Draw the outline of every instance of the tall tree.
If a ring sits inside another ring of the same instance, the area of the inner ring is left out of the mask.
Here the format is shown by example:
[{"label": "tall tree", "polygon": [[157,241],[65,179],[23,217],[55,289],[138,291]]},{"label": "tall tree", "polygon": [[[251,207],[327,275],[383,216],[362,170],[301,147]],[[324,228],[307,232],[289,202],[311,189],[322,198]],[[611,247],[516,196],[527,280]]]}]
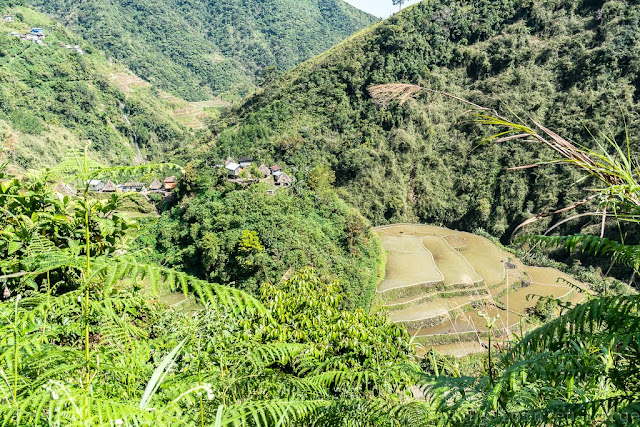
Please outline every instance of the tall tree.
[{"label": "tall tree", "polygon": [[407,0],[392,0],[393,5],[397,5],[399,6],[399,10],[401,10],[403,5],[406,1]]}]

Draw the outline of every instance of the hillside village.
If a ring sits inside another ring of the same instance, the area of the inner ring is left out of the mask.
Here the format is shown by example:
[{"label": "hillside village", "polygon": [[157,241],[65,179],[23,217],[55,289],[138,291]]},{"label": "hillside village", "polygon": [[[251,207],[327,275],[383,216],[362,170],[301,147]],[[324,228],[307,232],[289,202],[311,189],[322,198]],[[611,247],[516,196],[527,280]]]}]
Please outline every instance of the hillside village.
[{"label": "hillside village", "polygon": [[[39,27],[33,27],[27,32],[10,31],[7,36],[14,37],[40,45],[45,45],[46,35],[44,29]],[[72,45],[60,42],[58,47],[66,49],[73,53],[80,55],[84,54],[83,49],[78,45]],[[13,23],[15,21],[12,15],[3,15],[2,23]],[[48,45],[53,45],[53,42],[47,42]]]},{"label": "hillside village", "polygon": [[[269,185],[266,194],[273,195],[276,190],[290,187],[296,179],[283,171],[281,166],[276,164],[268,166],[262,162],[258,167],[254,164],[253,159],[248,157],[241,157],[236,160],[230,157],[222,163],[216,164],[216,168],[224,171],[227,182],[237,184],[244,187],[260,182]],[[130,181],[120,184],[116,184],[110,180],[103,180],[93,179],[86,183],[89,192],[98,193],[139,193],[144,195],[159,194],[167,197],[179,185],[176,176],[169,176],[162,180],[156,179],[149,183],[137,181]],[[54,191],[67,195],[77,195],[79,191],[70,184],[66,183],[60,183],[55,186]]]},{"label": "hillside village", "polygon": [[254,163],[254,159],[247,157],[239,157],[237,161],[229,156],[224,162],[216,165],[217,168],[225,170],[228,181],[239,184],[244,186],[259,182],[263,182],[273,188],[267,189],[267,194],[274,194],[275,190],[288,187],[294,182],[294,178],[283,171],[281,166],[276,164],[269,166],[263,163],[258,166]]},{"label": "hillside village", "polygon": [[[176,176],[169,176],[163,180],[155,179],[149,184],[141,182],[129,181],[122,184],[116,184],[110,180],[105,181],[96,179],[91,180],[86,183],[88,191],[96,193],[140,193],[144,195],[159,194],[167,197],[177,187],[178,183]],[[67,183],[60,183],[53,188],[55,192],[66,195],[75,195],[79,192],[73,186]]]}]

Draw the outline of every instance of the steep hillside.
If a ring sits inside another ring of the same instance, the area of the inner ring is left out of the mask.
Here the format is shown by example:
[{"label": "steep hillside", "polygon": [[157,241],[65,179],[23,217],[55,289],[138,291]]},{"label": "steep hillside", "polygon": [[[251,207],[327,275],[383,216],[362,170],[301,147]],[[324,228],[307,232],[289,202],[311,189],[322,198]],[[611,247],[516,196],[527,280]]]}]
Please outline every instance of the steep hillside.
[{"label": "steep hillside", "polygon": [[356,206],[376,224],[417,220],[470,230],[480,226],[501,237],[530,213],[560,207],[580,198],[575,175],[554,165],[529,170],[509,171],[505,168],[525,165],[553,155],[534,145],[512,144],[476,146],[494,130],[478,124],[465,104],[434,94],[404,104],[378,108],[366,91],[372,84],[400,82],[418,84],[460,96],[508,115],[509,109],[525,118],[532,117],[565,135],[588,145],[591,139],[585,125],[593,132],[604,132],[620,138],[625,132],[624,118],[630,135],[635,135],[639,129],[640,65],[640,4],[629,1],[562,0],[551,2],[537,0],[469,1],[438,0],[422,2],[353,37],[323,55],[306,62],[252,96],[212,129],[212,143],[201,155],[214,161],[227,155],[252,155],[286,162],[302,172],[315,163],[326,163],[334,170],[344,198]]},{"label": "steep hillside", "polygon": [[274,66],[281,70],[290,68],[339,42],[355,31],[374,22],[375,18],[350,6],[341,0],[249,0],[215,1],[190,0],[184,1],[138,0],[132,1],[110,0],[92,0],[81,2],[66,0],[32,0],[34,4],[51,14],[130,68],[137,74],[164,89],[190,100],[203,100],[222,93],[245,94],[254,87],[257,74],[266,67]]},{"label": "steep hillside", "polygon": [[[163,99],[156,89],[124,68],[110,63],[101,52],[48,17],[25,7],[3,8],[3,12],[13,16],[13,22],[0,22],[0,131],[2,147],[0,162],[5,159],[22,168],[41,167],[53,164],[70,148],[82,148],[87,141],[91,141],[91,149],[97,158],[108,163],[131,163],[143,157],[167,158],[166,154],[176,149],[190,134],[173,111],[184,107],[185,102]],[[34,27],[43,27],[45,37],[38,42],[20,37]]]}]

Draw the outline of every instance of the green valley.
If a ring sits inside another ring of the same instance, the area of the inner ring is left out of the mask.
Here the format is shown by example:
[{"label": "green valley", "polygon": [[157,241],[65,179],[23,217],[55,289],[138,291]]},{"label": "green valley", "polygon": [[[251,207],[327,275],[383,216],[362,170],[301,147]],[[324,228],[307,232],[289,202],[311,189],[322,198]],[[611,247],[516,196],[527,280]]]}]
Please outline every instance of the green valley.
[{"label": "green valley", "polygon": [[115,0],[93,0],[79,3],[65,0],[47,1],[34,0],[33,4],[54,15],[70,28],[87,38],[113,58],[130,68],[138,75],[163,89],[188,100],[206,100],[222,94],[232,96],[245,95],[254,88],[261,72],[273,67],[278,70],[288,69],[337,43],[354,32],[374,22],[375,18],[354,8],[340,0],[280,0],[258,1],[253,0],[213,1],[190,0],[186,2],[149,0],[129,2]]},{"label": "green valley", "polygon": [[[13,22],[0,22],[0,55],[2,59],[0,97],[0,129],[2,133],[3,151],[1,155],[14,165],[25,168],[52,166],[70,149],[82,148],[88,141],[96,158],[109,163],[126,163],[141,162],[145,158],[165,158],[189,139],[192,132],[181,123],[174,113],[184,102],[161,98],[157,89],[138,78],[125,68],[110,63],[101,52],[53,20],[28,8],[17,7],[4,10],[15,15]],[[28,40],[32,28],[43,28],[43,39]]]},{"label": "green valley", "polygon": [[401,9],[406,2],[383,0],[400,11],[382,22],[340,0],[129,0],[0,0],[0,427],[152,427],[587,426],[640,426],[640,178],[639,157],[640,4],[629,0],[429,0]]}]

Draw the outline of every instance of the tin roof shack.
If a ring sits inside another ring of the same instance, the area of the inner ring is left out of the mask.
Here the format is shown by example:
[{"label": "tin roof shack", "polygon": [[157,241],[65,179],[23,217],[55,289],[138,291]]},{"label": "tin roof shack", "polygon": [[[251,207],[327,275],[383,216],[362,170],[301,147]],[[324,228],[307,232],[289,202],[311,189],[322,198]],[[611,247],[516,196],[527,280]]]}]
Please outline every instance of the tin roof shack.
[{"label": "tin roof shack", "polygon": [[240,157],[238,160],[238,164],[239,164],[241,168],[246,168],[250,166],[251,166],[253,159],[249,157]]},{"label": "tin roof shack", "polygon": [[282,173],[281,167],[278,165],[274,165],[270,167],[271,174],[275,177],[276,177]]},{"label": "tin roof shack", "polygon": [[227,173],[230,178],[235,178],[239,177],[239,176],[242,171],[242,169],[238,163],[232,162],[225,166]]},{"label": "tin roof shack", "polygon": [[98,180],[91,180],[87,182],[88,189],[89,191],[98,192],[102,190],[105,185],[104,181]]},{"label": "tin roof shack", "polygon": [[171,176],[164,179],[164,189],[168,191],[172,191],[174,189],[178,186],[178,182],[175,176]]},{"label": "tin roof shack", "polygon": [[115,184],[110,180],[108,180],[105,184],[101,191],[104,193],[112,193],[116,192],[117,188]]},{"label": "tin roof shack", "polygon": [[14,20],[12,16],[10,15],[3,15],[3,21],[8,22],[13,22]]},{"label": "tin roof shack", "polygon": [[133,182],[128,182],[119,186],[120,189],[124,192],[144,192],[146,189],[144,184],[143,183]]}]

